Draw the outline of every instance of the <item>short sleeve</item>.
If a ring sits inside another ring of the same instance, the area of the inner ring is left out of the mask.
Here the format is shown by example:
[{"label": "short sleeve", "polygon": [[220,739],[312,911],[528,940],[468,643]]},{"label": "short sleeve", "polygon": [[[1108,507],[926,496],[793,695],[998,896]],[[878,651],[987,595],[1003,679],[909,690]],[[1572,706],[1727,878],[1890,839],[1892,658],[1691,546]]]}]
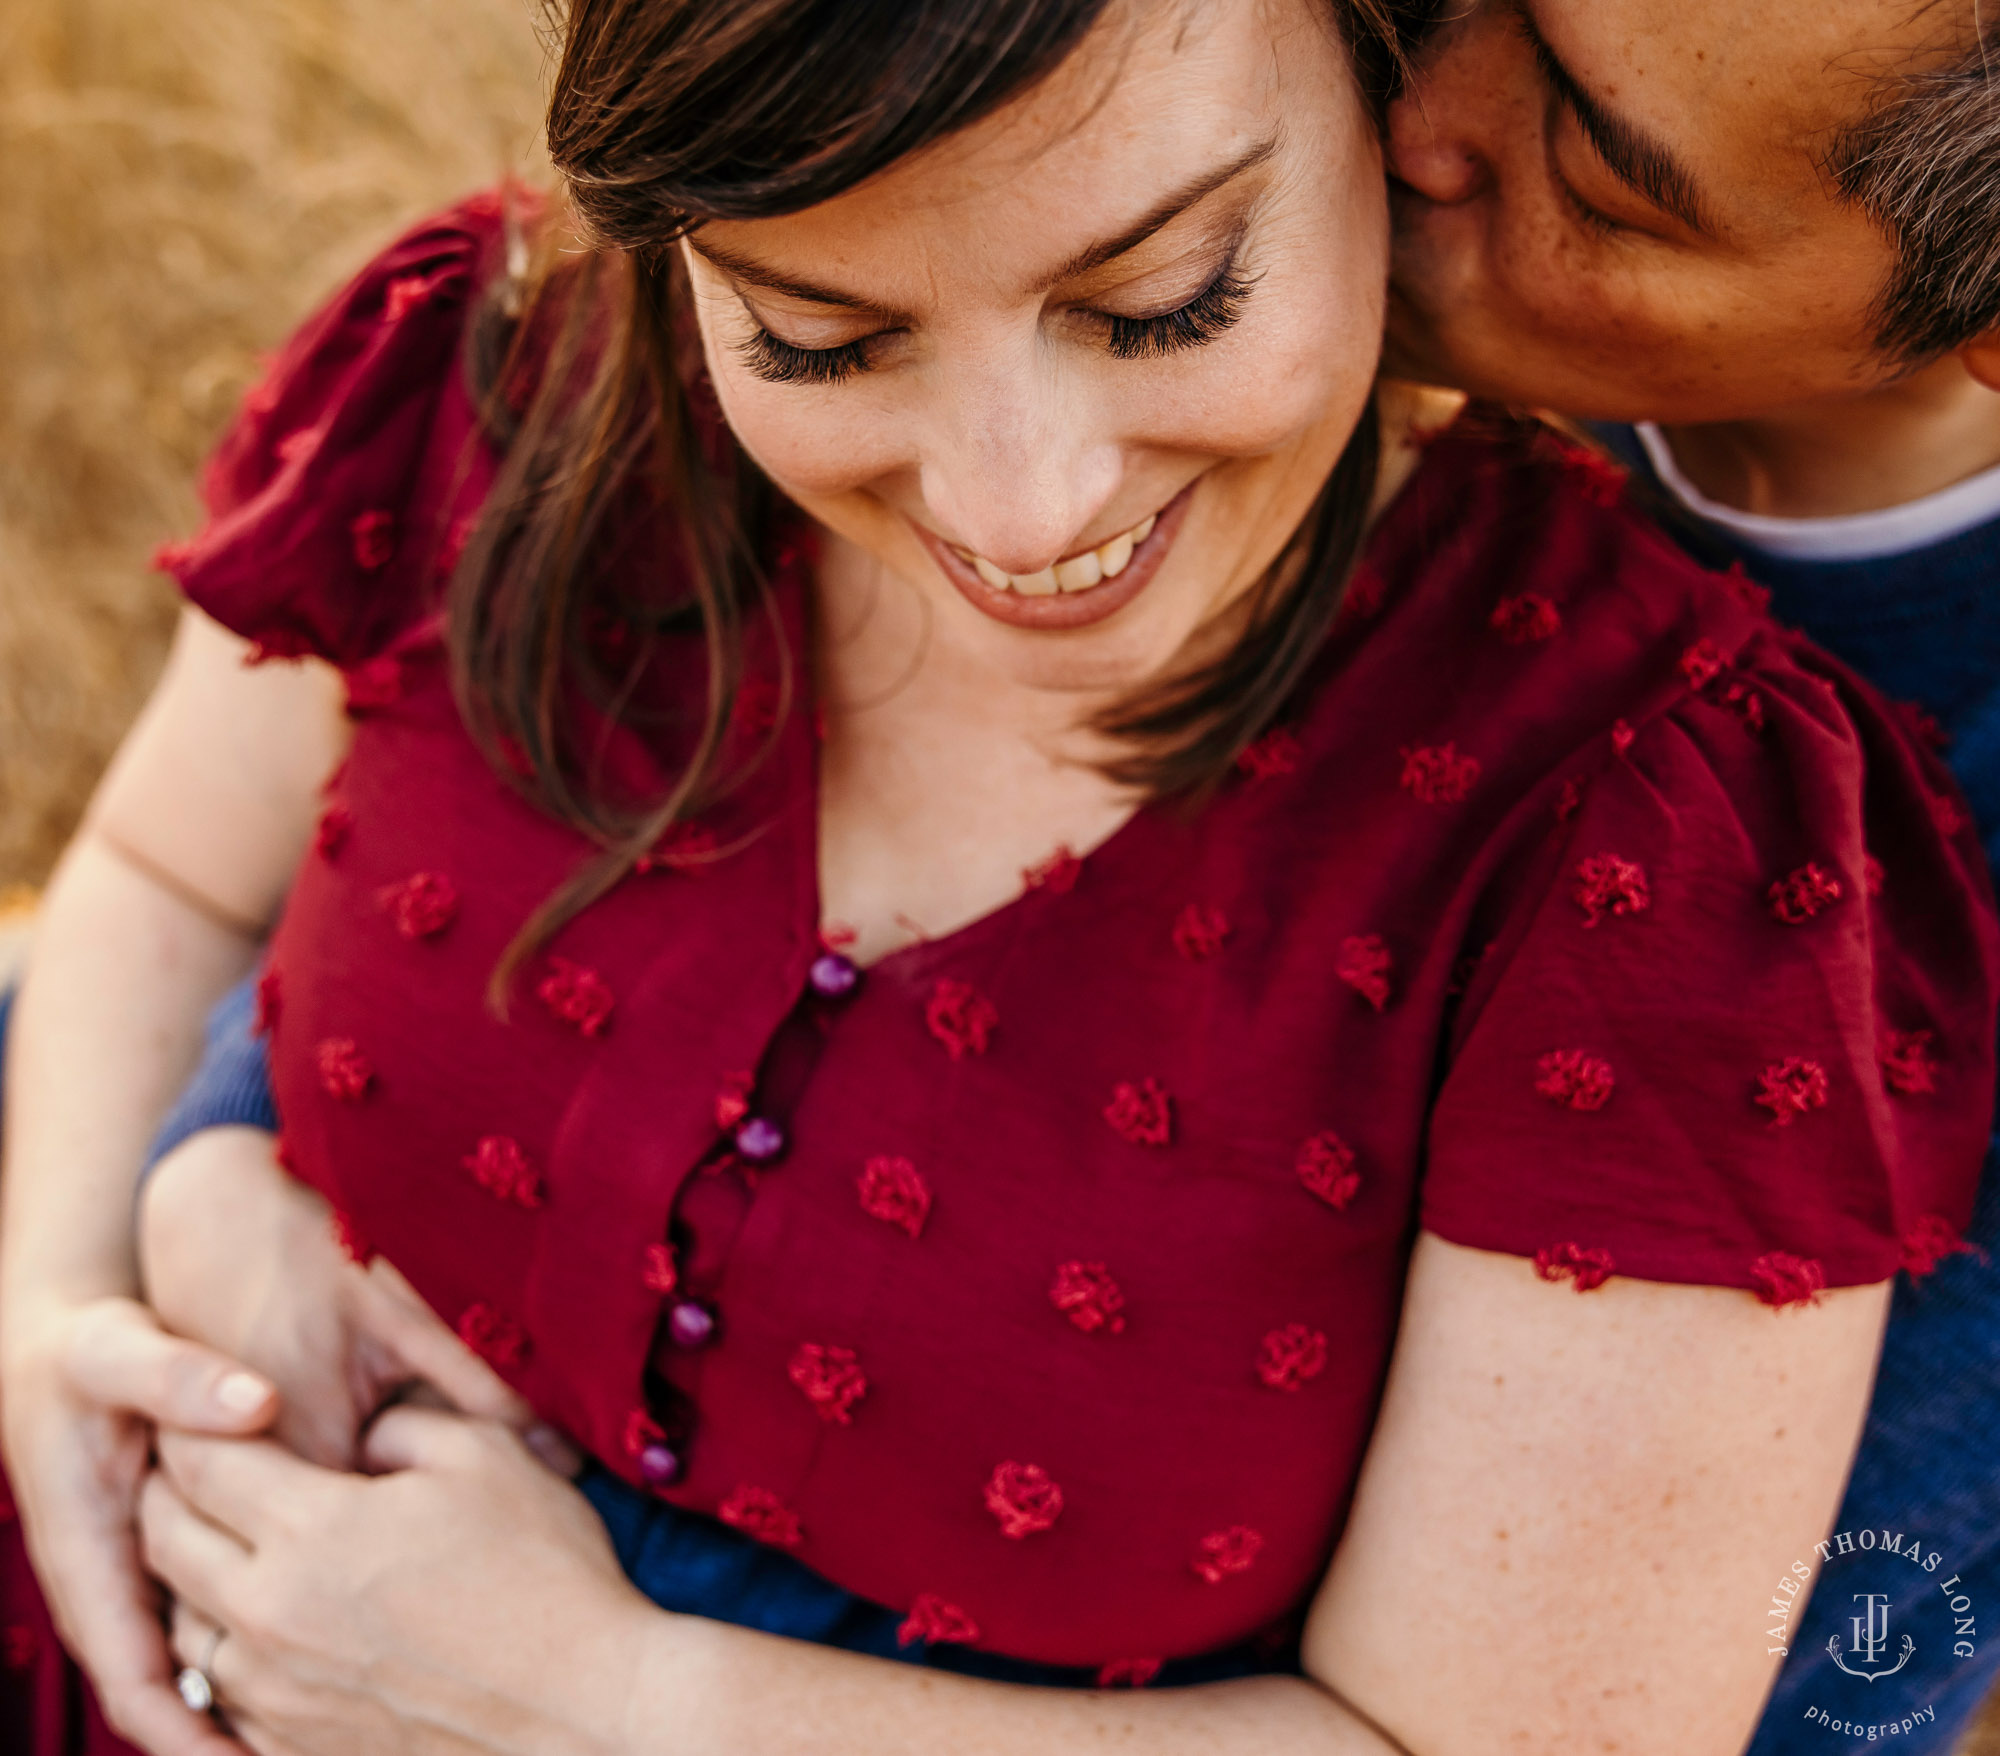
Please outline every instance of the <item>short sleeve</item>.
[{"label": "short sleeve", "polygon": [[377,258],[287,341],[212,454],[202,482],[208,522],[192,540],[167,546],[156,558],[193,604],[271,657],[313,656],[351,667],[379,652],[424,610],[446,540],[441,488],[453,475],[439,465],[444,411],[470,413],[457,373],[467,312],[483,272],[502,244],[499,200],[482,195],[413,229]]},{"label": "short sleeve", "polygon": [[1532,810],[1511,892],[1467,988],[1429,1133],[1422,1224],[1450,1242],[1535,1258],[1542,1275],[1588,1289],[1610,1275],[1749,1288],[1773,1304],[1929,1267],[1966,1225],[1993,1116],[1997,940],[1984,858],[1947,773],[1856,680],[1832,661],[1766,627],[1731,665],[1697,654],[1691,689],[1636,729],[1620,725]]}]

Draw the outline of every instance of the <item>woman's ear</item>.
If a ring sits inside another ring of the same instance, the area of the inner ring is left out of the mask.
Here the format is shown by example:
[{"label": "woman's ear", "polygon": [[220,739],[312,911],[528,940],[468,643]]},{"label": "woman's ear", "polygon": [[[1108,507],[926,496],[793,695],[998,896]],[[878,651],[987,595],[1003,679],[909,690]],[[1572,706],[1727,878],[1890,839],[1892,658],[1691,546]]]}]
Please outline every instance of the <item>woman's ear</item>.
[{"label": "woman's ear", "polygon": [[2000,327],[1995,327],[1960,347],[1958,354],[1970,375],[1990,390],[2000,391]]}]

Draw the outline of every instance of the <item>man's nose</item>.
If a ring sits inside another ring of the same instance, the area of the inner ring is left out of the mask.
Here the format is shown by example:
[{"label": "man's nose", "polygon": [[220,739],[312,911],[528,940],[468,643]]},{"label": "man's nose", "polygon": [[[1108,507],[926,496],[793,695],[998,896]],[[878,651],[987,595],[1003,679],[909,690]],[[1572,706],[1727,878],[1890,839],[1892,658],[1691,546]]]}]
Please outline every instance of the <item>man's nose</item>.
[{"label": "man's nose", "polygon": [[1477,194],[1483,185],[1486,170],[1451,125],[1447,90],[1426,89],[1421,81],[1392,102],[1389,114],[1387,159],[1391,174],[1426,199],[1442,204],[1462,202]]}]

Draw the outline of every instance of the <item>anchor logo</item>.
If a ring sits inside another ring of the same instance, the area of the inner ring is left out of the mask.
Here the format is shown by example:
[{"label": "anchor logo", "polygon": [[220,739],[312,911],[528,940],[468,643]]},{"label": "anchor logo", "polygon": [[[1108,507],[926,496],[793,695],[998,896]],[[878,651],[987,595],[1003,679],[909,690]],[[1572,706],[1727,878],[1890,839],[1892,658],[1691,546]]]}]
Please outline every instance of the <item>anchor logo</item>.
[{"label": "anchor logo", "polygon": [[1882,1664],[1889,1639],[1889,1598],[1883,1593],[1852,1593],[1854,1600],[1864,1603],[1864,1612],[1849,1619],[1853,1632],[1854,1657],[1863,1668],[1857,1668],[1842,1657],[1842,1645],[1839,1635],[1830,1637],[1827,1650],[1838,1668],[1847,1674],[1871,1682],[1900,1671],[1914,1653],[1914,1640],[1906,1633],[1902,1638],[1899,1657],[1893,1665]]}]

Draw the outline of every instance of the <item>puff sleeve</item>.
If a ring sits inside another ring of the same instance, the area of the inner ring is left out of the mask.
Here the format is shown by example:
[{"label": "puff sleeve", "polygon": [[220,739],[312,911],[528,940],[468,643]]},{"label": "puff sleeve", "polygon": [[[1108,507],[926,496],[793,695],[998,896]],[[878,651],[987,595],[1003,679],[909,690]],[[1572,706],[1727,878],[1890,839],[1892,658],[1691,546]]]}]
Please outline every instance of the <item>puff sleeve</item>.
[{"label": "puff sleeve", "polygon": [[1535,1258],[1540,1273],[1587,1290],[1611,1275],[1748,1288],[1773,1305],[1809,1299],[1820,1287],[1880,1282],[1902,1266],[1923,1273],[1967,1223],[1993,1112],[1997,944],[1984,857],[1945,770],[1839,665],[1766,626],[1730,664],[1714,651],[1690,655],[1690,689],[1637,728],[1620,728],[1550,809],[1543,799],[1514,895],[1466,992],[1429,1133],[1421,1223],[1448,1241]]},{"label": "puff sleeve", "polygon": [[496,196],[479,196],[411,230],[377,258],[287,341],[212,455],[202,481],[207,523],[193,539],[163,548],[157,559],[193,604],[271,657],[315,656],[349,669],[379,652],[428,610],[452,535],[448,508],[476,428],[457,370],[466,315],[484,272],[503,247],[502,209]]}]

